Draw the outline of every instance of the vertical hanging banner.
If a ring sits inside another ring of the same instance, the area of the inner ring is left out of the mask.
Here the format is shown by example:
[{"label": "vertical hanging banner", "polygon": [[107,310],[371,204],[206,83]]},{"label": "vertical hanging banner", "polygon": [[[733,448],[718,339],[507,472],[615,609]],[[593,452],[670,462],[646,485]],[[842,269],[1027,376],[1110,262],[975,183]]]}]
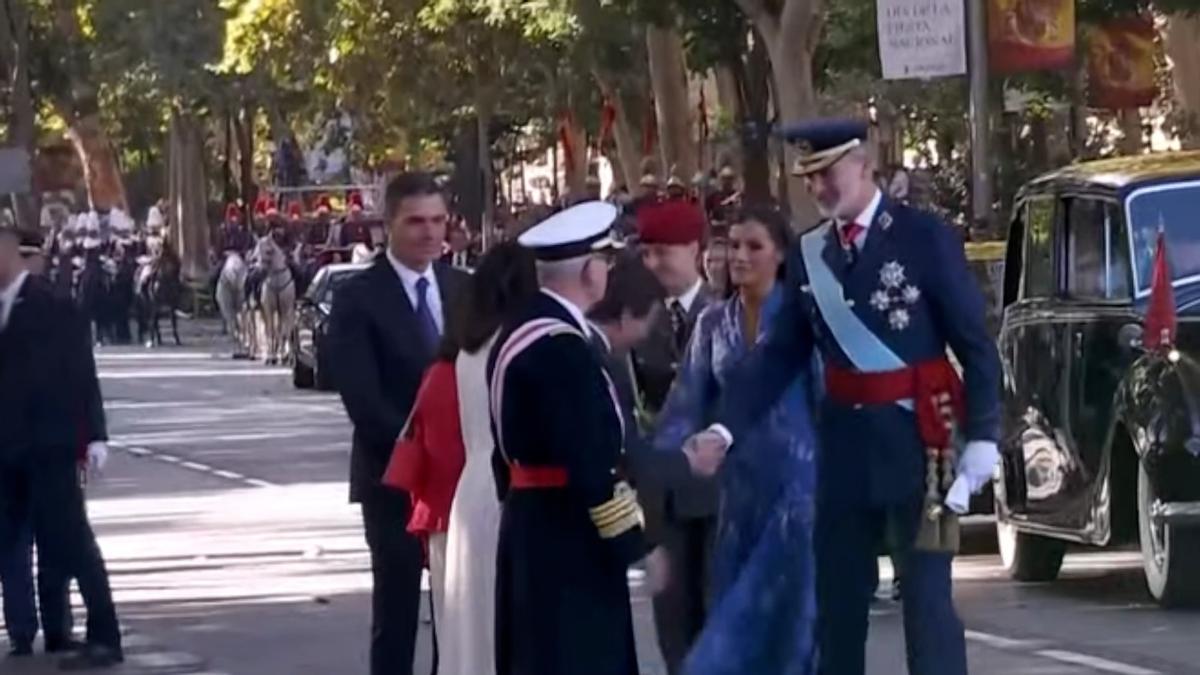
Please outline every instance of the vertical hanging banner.
[{"label": "vertical hanging banner", "polygon": [[1097,108],[1125,109],[1151,105],[1159,94],[1156,76],[1156,31],[1151,20],[1143,16],[1114,20],[1089,28],[1087,40],[1088,80],[1089,103]]},{"label": "vertical hanging banner", "polygon": [[877,0],[877,17],[882,74],[885,79],[924,79],[965,74],[966,70],[964,6],[963,0]]},{"label": "vertical hanging banner", "polygon": [[998,74],[1011,74],[1023,72],[1067,68],[1073,63],[1075,47],[1075,0],[987,0],[987,10],[990,70]]}]

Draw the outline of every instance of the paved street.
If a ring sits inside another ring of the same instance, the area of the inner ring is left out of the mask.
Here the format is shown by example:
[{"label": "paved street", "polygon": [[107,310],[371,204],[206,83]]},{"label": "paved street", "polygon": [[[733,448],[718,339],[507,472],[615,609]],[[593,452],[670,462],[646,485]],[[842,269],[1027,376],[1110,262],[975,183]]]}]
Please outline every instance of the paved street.
[{"label": "paved street", "polygon": [[[104,478],[91,487],[90,510],[111,570],[119,609],[130,636],[130,660],[122,673],[274,675],[365,673],[370,580],[357,511],[347,504],[345,479],[350,427],[335,395],[293,391],[288,371],[229,359],[227,349],[189,326],[185,348],[150,351],[138,348],[100,349],[98,357],[116,452]],[[971,551],[957,563],[958,599],[969,629],[972,673],[1116,673],[1128,675],[1200,673],[1200,613],[1163,613],[1148,603],[1134,552],[1070,554],[1062,580],[1054,585],[1017,586],[1003,578],[983,524],[972,529]],[[903,648],[898,609],[884,602],[873,616],[869,672],[883,675],[903,672]],[[633,574],[639,642],[646,674],[662,673],[654,654],[649,604]],[[36,660],[17,667],[5,661],[4,675],[38,675],[50,671],[48,661]],[[428,635],[420,659],[428,660]]]}]

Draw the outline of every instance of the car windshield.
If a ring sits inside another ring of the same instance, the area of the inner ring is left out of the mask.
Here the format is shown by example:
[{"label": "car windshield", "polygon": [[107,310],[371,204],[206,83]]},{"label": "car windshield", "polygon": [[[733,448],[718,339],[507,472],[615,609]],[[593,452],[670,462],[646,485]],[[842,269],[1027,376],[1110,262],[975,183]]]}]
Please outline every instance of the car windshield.
[{"label": "car windshield", "polygon": [[1138,296],[1149,293],[1158,230],[1161,226],[1165,232],[1169,265],[1176,286],[1200,279],[1200,216],[1197,212],[1197,206],[1200,202],[1200,181],[1143,188],[1135,191],[1128,200],[1128,219],[1132,235],[1132,255],[1135,262],[1134,271]]}]

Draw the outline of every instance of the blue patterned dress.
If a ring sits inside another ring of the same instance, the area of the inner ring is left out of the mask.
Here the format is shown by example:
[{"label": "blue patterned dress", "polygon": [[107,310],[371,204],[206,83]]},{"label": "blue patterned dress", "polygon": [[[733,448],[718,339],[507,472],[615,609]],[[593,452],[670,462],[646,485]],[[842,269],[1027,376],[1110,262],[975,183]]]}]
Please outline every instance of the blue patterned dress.
[{"label": "blue patterned dress", "polygon": [[[713,562],[712,599],[708,622],[689,655],[683,671],[689,675],[716,675],[754,673],[778,675],[806,675],[816,672],[814,563],[812,537],[815,514],[815,440],[811,408],[810,373],[801,373],[759,426],[739,439],[720,471],[721,511]],[[742,304],[737,297],[708,307],[698,319],[685,362],[660,418],[654,446],[662,451],[678,452],[687,437],[707,427],[731,372],[748,352],[742,328]],[[783,302],[782,287],[776,286],[763,305],[759,336],[766,335]]]}]

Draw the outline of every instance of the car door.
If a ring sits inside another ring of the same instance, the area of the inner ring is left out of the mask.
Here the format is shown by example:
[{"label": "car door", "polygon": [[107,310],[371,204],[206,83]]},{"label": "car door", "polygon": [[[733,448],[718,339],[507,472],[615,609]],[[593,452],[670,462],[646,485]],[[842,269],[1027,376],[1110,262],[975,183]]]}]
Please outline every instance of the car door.
[{"label": "car door", "polygon": [[1065,442],[1064,483],[1065,506],[1058,515],[1064,525],[1078,531],[1091,543],[1104,544],[1109,539],[1110,464],[1106,446],[1112,428],[1116,391],[1133,356],[1117,337],[1122,327],[1139,320],[1132,310],[1131,277],[1128,242],[1119,201],[1100,195],[1079,194],[1066,196],[1062,204],[1065,210],[1061,316],[1066,322],[1064,354],[1068,381],[1066,412],[1062,427]]},{"label": "car door", "polygon": [[1013,300],[1005,309],[1000,338],[1000,346],[1004,369],[1004,417],[1003,451],[1007,477],[1005,501],[1014,519],[1047,525],[1056,524],[1054,516],[1063,498],[1062,477],[1063,450],[1061,429],[1064,417],[1066,363],[1062,353],[1065,329],[1056,312],[1059,302],[1059,223],[1062,216],[1061,204],[1052,192],[1028,196],[1016,209],[1021,231],[1019,257],[1011,252],[1006,266],[1020,259],[1020,276],[1015,284],[1006,282],[1006,300]]}]

